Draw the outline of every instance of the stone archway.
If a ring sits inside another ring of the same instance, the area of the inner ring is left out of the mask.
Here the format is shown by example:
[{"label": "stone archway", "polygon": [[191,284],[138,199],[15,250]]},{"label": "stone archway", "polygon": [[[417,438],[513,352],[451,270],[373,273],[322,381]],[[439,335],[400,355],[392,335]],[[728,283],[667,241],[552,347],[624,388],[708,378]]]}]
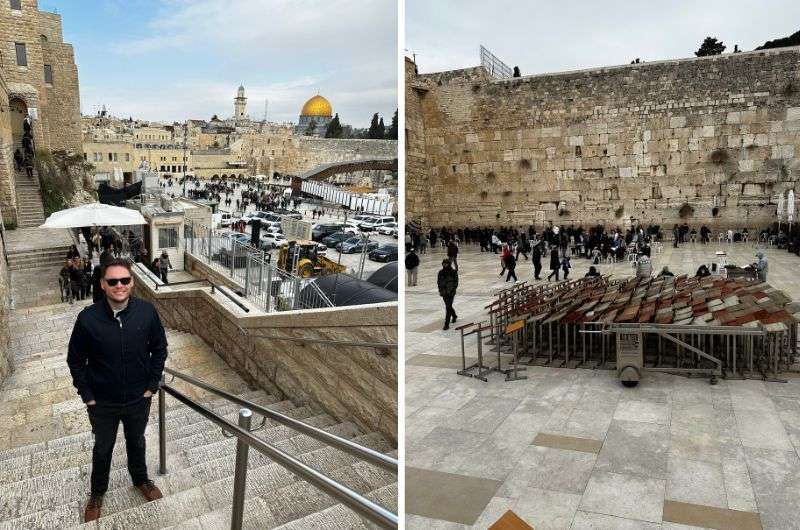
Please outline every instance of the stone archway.
[{"label": "stone archway", "polygon": [[24,131],[23,122],[28,113],[28,108],[25,102],[18,98],[13,98],[9,100],[10,118],[12,131],[13,145],[13,149],[16,150],[17,148],[22,149],[22,140]]}]

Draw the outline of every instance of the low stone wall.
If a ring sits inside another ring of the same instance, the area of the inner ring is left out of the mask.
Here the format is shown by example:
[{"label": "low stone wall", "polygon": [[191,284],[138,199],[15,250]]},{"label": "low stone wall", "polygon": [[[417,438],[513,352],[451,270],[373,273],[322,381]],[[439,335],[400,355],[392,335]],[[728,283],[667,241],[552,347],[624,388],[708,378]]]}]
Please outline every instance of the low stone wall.
[{"label": "low stone wall", "polygon": [[10,310],[11,288],[9,270],[5,258],[5,246],[4,238],[0,238],[0,385],[10,373],[12,369],[10,361],[10,341],[9,324]]},{"label": "low stone wall", "polygon": [[156,293],[146,279],[136,279],[135,295],[154,303],[165,325],[201,337],[238,373],[249,382],[277,395],[287,397],[297,402],[315,404],[340,421],[352,421],[366,431],[376,431],[396,443],[397,439],[397,350],[302,341],[296,339],[322,340],[344,342],[397,343],[397,303],[353,307],[248,315],[232,308],[220,294],[211,295],[209,288],[175,289],[160,287]]}]

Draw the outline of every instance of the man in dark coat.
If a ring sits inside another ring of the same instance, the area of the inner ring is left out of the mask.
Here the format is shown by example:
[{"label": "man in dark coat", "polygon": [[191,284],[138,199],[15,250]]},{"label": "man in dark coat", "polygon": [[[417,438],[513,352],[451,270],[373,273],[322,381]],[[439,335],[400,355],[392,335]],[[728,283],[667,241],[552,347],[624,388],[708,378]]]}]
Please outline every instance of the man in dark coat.
[{"label": "man in dark coat", "polygon": [[85,308],[78,316],[69,342],[67,361],[74,385],[85,404],[94,436],[90,497],[83,516],[86,522],[96,520],[100,515],[103,496],[107,491],[114,447],[120,422],[124,428],[129,472],[134,485],[148,502],[162,498],[161,492],[148,477],[144,433],[148,421],[152,395],[158,391],[167,354],[166,335],[157,312],[150,302],[131,297],[133,282],[130,262],[116,258],[103,267],[101,286],[105,296],[103,300]]},{"label": "man in dark coat", "polygon": [[420,262],[419,258],[414,249],[412,248],[406,256],[405,259],[405,266],[407,270],[407,285],[410,287],[417,285],[417,277],[418,269]]},{"label": "man in dark coat", "polygon": [[452,323],[456,322],[457,316],[453,308],[453,303],[458,285],[458,275],[457,271],[453,269],[448,259],[442,260],[442,269],[438,272],[437,285],[440,296],[442,297],[445,305],[445,323],[442,330],[449,330],[450,318],[452,315]]},{"label": "man in dark coat", "polygon": [[553,247],[550,253],[550,268],[551,272],[548,276],[548,281],[550,281],[554,275],[555,276],[555,280],[559,282],[559,274],[561,266],[557,247]]},{"label": "man in dark coat", "polygon": [[536,244],[533,248],[531,258],[534,268],[534,278],[541,281],[540,274],[542,267],[541,259],[542,257],[541,244]]}]

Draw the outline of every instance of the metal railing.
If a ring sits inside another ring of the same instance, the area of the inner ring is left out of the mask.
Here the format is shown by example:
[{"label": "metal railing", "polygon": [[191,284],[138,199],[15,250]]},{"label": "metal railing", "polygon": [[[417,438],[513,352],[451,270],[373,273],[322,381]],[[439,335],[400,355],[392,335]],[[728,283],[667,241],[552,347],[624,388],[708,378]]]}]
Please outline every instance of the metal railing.
[{"label": "metal railing", "polygon": [[277,422],[396,474],[398,470],[398,461],[381,453],[241,398],[193,377],[165,367],[166,373],[206,390],[244,407],[239,413],[238,426],[193,400],[180,391],[166,383],[163,375],[159,391],[159,471],[162,475],[167,473],[166,429],[166,393],[170,394],[179,401],[237,438],[231,529],[240,530],[242,526],[247,474],[247,464],[249,448],[254,448],[277,463],[353,510],[360,515],[384,528],[398,528],[398,516],[347,487],[337,482],[269,443],[254,436],[250,429],[253,412]]},{"label": "metal railing", "polygon": [[500,79],[506,79],[511,78],[513,74],[512,69],[481,44],[480,46],[479,53],[481,66],[493,77]]},{"label": "metal railing", "polygon": [[224,233],[205,226],[188,222],[185,226],[185,251],[195,258],[228,277],[241,287],[242,295],[255,305],[267,312],[330,307],[335,306],[316,285],[313,278],[304,278],[280,269],[273,263],[269,253],[232,239],[233,232]]}]

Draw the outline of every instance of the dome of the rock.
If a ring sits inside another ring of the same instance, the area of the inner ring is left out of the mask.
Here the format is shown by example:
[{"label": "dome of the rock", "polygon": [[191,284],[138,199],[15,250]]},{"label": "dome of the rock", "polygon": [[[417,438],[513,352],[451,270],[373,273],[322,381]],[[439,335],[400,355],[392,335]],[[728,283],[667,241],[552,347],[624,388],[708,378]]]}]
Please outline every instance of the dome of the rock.
[{"label": "dome of the rock", "polygon": [[332,107],[329,101],[320,95],[315,95],[305,103],[301,111],[300,116],[319,117],[324,117],[329,118],[333,116]]}]

